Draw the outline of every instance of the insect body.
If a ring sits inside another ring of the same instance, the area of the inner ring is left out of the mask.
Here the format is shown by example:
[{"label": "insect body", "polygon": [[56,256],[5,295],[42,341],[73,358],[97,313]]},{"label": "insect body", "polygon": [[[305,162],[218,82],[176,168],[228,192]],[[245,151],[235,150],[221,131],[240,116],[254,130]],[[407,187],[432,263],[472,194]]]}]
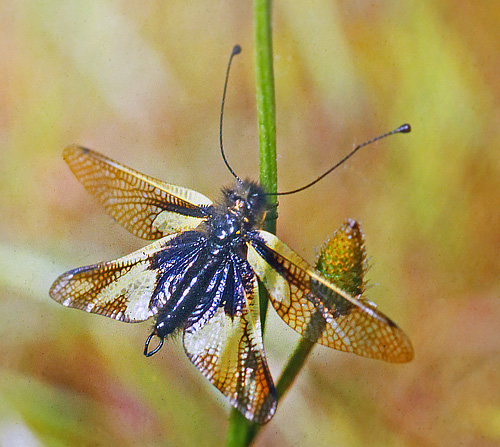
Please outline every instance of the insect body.
[{"label": "insect body", "polygon": [[[151,178],[89,149],[73,146],[65,149],[64,158],[75,175],[91,193],[95,195],[114,219],[138,237],[156,241],[123,258],[72,270],[60,276],[49,289],[51,297],[64,305],[128,322],[137,322],[156,317],[154,328],[145,345],[145,355],[150,356],[161,348],[164,338],[175,331],[182,331],[186,354],[199,370],[249,419],[261,423],[267,422],[275,413],[277,398],[263,348],[259,314],[258,277],[268,290],[273,306],[286,323],[303,335],[332,348],[390,362],[407,362],[414,356],[411,343],[399,327],[369,302],[350,295],[324,278],[275,236],[260,229],[269,207],[266,195],[257,183],[237,180],[233,187],[222,190],[222,200],[216,205],[200,193]],[[154,350],[148,348],[153,337],[160,339]]]}]

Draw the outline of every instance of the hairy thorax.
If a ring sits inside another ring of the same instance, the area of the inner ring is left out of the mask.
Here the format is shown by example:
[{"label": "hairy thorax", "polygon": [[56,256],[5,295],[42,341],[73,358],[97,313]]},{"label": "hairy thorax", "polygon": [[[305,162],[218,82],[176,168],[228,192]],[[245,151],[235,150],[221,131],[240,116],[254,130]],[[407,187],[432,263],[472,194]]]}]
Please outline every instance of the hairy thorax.
[{"label": "hairy thorax", "polygon": [[246,234],[250,231],[261,227],[269,206],[266,195],[262,189],[257,183],[247,180],[241,182],[237,181],[231,188],[225,188],[221,191],[223,196],[221,202],[213,208],[211,218],[208,222],[207,234],[208,242],[208,247],[211,254],[217,255],[246,241]]}]

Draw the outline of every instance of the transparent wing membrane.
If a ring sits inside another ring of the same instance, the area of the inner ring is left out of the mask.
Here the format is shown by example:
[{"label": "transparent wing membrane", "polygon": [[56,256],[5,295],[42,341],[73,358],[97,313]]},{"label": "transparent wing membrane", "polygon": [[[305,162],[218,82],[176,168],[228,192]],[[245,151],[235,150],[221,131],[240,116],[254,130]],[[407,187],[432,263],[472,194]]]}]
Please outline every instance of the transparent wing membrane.
[{"label": "transparent wing membrane", "polygon": [[205,209],[212,205],[212,201],[196,191],[169,184],[145,175],[114,161],[103,155],[92,150],[77,146],[70,146],[65,149],[63,156],[73,173],[89,192],[95,196],[113,218],[131,233],[143,239],[154,240],[170,234],[196,228],[206,217]]},{"label": "transparent wing membrane", "polygon": [[275,236],[264,231],[255,231],[258,236],[253,239],[248,255],[248,260],[269,292],[273,306],[284,321],[298,332],[317,342],[338,350],[395,363],[408,362],[413,358],[413,348],[407,336],[395,323],[382,313],[371,303],[357,299],[325,279]]},{"label": "transparent wing membrane", "polygon": [[256,277],[252,274],[250,279],[242,279],[241,272],[237,265],[227,266],[231,271],[219,284],[219,293],[213,298],[215,303],[220,300],[224,304],[224,290],[230,290],[234,306],[218,305],[214,313],[208,317],[203,327],[189,326],[184,331],[184,345],[187,355],[193,363],[229,400],[246,418],[261,424],[266,423],[274,414],[277,402],[273,381],[268,368],[263,346],[260,325],[258,299],[258,287]]}]

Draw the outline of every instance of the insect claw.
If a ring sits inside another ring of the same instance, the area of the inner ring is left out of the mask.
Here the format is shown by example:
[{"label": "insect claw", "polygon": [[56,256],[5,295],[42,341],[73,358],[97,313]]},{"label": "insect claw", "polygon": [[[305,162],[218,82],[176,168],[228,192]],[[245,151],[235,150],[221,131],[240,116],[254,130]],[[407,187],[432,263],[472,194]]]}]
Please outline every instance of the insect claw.
[{"label": "insect claw", "polygon": [[148,337],[145,343],[144,354],[147,358],[153,355],[159,351],[163,345],[164,340],[163,337],[157,337],[159,338],[159,342],[156,348],[155,348],[151,351],[148,352],[150,342],[153,336],[157,335],[153,331]]}]

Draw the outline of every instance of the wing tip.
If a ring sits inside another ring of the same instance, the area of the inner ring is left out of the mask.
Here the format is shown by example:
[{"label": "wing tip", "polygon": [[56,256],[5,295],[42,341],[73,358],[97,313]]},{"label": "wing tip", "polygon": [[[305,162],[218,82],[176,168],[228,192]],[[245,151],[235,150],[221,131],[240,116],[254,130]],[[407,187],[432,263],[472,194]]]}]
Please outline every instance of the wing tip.
[{"label": "wing tip", "polygon": [[273,417],[276,411],[278,401],[276,392],[273,385],[269,392],[259,406],[256,407],[243,404],[237,399],[231,399],[231,404],[247,419],[252,422],[262,425],[267,424]]},{"label": "wing tip", "polygon": [[408,336],[397,326],[395,326],[394,337],[393,342],[389,345],[393,348],[389,350],[389,346],[384,346],[385,349],[381,352],[384,354],[381,358],[383,360],[390,363],[407,363],[413,360],[414,356],[414,349],[412,344]]},{"label": "wing tip", "polygon": [[63,153],[63,158],[66,160],[70,159],[68,158],[73,158],[78,155],[88,153],[90,152],[90,149],[80,146],[76,144],[72,144],[64,148]]},{"label": "wing tip", "polygon": [[404,341],[406,342],[402,347],[402,351],[395,362],[392,363],[406,363],[411,362],[414,358],[414,350],[412,345],[409,339],[408,338]]},{"label": "wing tip", "polygon": [[66,285],[73,275],[70,270],[70,272],[66,272],[62,274],[58,277],[56,279],[51,286],[49,290],[49,296],[54,300],[62,304],[65,299],[64,293],[61,293],[61,290],[64,290],[65,285]]}]

